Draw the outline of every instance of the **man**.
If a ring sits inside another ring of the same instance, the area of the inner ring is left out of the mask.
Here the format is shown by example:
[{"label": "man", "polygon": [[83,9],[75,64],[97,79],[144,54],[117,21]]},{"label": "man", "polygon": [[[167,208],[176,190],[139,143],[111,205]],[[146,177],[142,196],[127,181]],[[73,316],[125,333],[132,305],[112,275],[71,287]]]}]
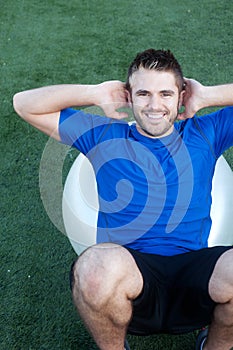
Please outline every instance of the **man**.
[{"label": "man", "polygon": [[[142,335],[164,332],[174,334],[190,331],[209,325],[208,336],[201,332],[195,348],[209,350],[229,350],[233,345],[233,250],[229,247],[206,248],[210,229],[211,183],[217,158],[228,148],[233,145],[233,107],[228,107],[199,118],[193,115],[200,109],[211,106],[229,106],[233,104],[233,84],[207,87],[193,80],[184,79],[179,64],[170,51],[150,49],[138,54],[130,66],[126,85],[118,81],[105,82],[97,85],[61,85],[45,87],[19,93],[14,96],[14,106],[17,113],[35,127],[58,140],[76,147],[89,158],[95,170],[99,193],[98,244],[87,249],[74,264],[72,271],[72,289],[74,302],[86,326],[101,350],[123,350],[126,333]],[[102,107],[107,117],[95,116],[68,107],[97,105]],[[132,108],[136,124],[129,125],[120,119],[126,118],[126,113],[118,110],[128,104]],[[183,104],[185,111],[179,112]],[[183,120],[175,124],[176,119]]]}]

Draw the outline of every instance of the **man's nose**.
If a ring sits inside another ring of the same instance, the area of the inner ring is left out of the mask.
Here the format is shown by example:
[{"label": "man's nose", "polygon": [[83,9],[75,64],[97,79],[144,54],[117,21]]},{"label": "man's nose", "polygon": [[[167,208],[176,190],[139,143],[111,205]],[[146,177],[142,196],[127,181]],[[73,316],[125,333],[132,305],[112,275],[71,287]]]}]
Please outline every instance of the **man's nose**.
[{"label": "man's nose", "polygon": [[161,98],[159,96],[155,95],[151,95],[150,97],[149,106],[152,110],[159,110],[161,107],[162,101],[161,103]]}]

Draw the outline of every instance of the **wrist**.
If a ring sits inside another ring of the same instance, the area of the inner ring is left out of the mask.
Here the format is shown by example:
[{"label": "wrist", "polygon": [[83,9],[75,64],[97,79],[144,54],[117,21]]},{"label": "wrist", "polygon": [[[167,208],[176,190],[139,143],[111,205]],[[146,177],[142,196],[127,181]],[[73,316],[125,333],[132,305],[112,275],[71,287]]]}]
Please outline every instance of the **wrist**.
[{"label": "wrist", "polygon": [[209,86],[205,86],[200,84],[199,89],[198,95],[198,99],[197,110],[200,110],[204,108],[210,107],[212,98],[211,95],[210,87]]},{"label": "wrist", "polygon": [[90,85],[89,89],[90,97],[92,101],[92,104],[101,107],[102,105],[102,104],[106,102],[106,97],[108,93],[108,92],[106,89],[106,82],[103,82],[98,84],[92,85]]},{"label": "wrist", "polygon": [[211,107],[215,105],[217,99],[216,98],[216,87],[214,86],[205,86],[205,88],[203,92],[203,96],[205,101],[204,100],[205,104],[204,107]]},{"label": "wrist", "polygon": [[88,97],[88,105],[97,105],[101,104],[101,102],[99,90],[99,84],[95,84],[97,85],[86,85],[86,93]]}]

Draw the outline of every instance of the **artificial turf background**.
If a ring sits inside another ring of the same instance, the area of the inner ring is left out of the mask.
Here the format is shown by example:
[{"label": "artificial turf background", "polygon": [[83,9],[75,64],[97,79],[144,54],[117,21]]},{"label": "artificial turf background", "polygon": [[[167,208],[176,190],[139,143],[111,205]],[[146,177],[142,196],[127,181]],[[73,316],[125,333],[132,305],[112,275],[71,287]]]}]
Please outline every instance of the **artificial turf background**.
[{"label": "artificial turf background", "polygon": [[[72,0],[68,1],[56,0],[39,1],[31,0],[1,1],[0,20],[0,87],[1,94],[0,119],[0,187],[1,191],[0,262],[0,350],[76,350],[97,349],[76,313],[72,304],[68,283],[68,272],[75,255],[67,239],[49,219],[41,201],[39,181],[41,160],[48,138],[19,119],[12,109],[12,95],[18,91],[44,85],[66,83],[96,83],[110,79],[125,79],[127,67],[137,52],[150,47],[171,49],[181,62],[185,76],[195,78],[206,84],[216,84],[232,82],[233,70],[232,60],[233,54],[233,1],[201,0],[171,1],[155,0],[142,1]],[[169,336],[163,335],[146,338],[128,337],[133,350],[192,350],[195,345],[195,333],[182,336]],[[47,178],[48,186],[53,185],[54,175],[51,169],[55,156],[48,167],[43,170],[43,180]],[[63,181],[76,154],[71,150],[65,160],[63,171]],[[227,159],[233,167],[233,150],[226,152]],[[59,217],[60,204],[55,201],[54,206]]]}]

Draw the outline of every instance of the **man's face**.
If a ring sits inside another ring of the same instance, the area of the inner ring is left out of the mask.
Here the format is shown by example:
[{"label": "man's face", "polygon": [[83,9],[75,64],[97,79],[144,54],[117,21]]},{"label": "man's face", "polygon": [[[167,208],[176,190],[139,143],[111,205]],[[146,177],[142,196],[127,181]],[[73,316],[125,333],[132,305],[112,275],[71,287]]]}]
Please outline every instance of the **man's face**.
[{"label": "man's face", "polygon": [[179,93],[178,87],[176,83],[174,75],[170,72],[165,72],[145,69],[141,67],[139,70],[132,74],[130,79],[131,91],[131,102],[134,115],[137,124],[137,128],[140,133],[145,136],[155,138],[167,136],[174,130],[174,123],[177,117],[178,111],[181,104],[182,93]]}]

